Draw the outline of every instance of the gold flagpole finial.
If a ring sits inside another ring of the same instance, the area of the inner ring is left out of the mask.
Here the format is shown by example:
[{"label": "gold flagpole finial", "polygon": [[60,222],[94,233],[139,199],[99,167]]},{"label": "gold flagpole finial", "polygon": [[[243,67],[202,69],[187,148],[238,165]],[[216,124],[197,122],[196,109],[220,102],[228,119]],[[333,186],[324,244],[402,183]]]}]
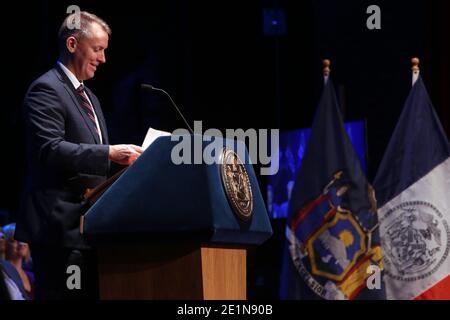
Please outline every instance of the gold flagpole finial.
[{"label": "gold flagpole finial", "polygon": [[330,60],[328,59],[324,59],[323,62],[323,73],[324,77],[328,77],[330,73]]}]

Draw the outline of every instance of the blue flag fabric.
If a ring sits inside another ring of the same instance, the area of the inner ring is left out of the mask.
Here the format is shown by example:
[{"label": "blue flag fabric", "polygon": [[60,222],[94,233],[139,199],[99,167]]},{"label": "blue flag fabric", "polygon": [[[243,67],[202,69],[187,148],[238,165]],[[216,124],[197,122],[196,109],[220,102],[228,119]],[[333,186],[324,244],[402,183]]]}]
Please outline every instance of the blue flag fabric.
[{"label": "blue flag fabric", "polygon": [[[382,267],[380,241],[377,226],[376,203],[373,190],[364,176],[356,153],[346,133],[332,82],[329,79],[324,88],[313,123],[312,130],[299,173],[296,179],[289,205],[289,212],[286,229],[286,241],[280,285],[280,299],[375,299],[384,297],[380,271]],[[368,277],[374,274],[370,290],[367,285]]]},{"label": "blue flag fabric", "polygon": [[442,126],[430,100],[422,79],[420,75],[410,92],[405,104],[404,108],[374,180],[374,187],[376,191],[379,208],[381,207],[450,156],[450,146]]},{"label": "blue flag fabric", "polygon": [[449,196],[450,184],[450,145],[431,102],[421,77],[419,77],[412,88],[406,101],[401,115],[379,168],[374,181],[379,207],[378,213],[385,266],[384,280],[387,299],[450,299],[450,217],[450,200]]}]

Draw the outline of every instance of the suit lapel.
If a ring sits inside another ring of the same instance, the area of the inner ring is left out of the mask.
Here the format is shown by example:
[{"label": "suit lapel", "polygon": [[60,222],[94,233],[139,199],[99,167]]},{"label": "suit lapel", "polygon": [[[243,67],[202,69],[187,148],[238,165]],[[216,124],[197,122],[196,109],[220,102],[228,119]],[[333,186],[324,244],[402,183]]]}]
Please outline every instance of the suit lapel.
[{"label": "suit lapel", "polygon": [[[100,140],[98,134],[96,133],[96,129],[95,125],[92,120],[90,120],[86,112],[84,111],[81,98],[72,84],[70,80],[65,73],[61,69],[57,64],[55,68],[60,79],[63,83],[66,90],[70,96],[74,103],[74,104],[79,111],[86,124],[90,131],[96,143],[100,145]],[[95,111],[97,112],[98,107]]]}]

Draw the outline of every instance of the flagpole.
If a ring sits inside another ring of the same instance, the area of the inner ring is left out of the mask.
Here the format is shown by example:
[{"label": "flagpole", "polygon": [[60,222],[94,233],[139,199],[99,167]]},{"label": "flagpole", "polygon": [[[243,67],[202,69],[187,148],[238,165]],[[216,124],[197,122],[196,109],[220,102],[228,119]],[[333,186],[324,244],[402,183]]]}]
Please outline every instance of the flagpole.
[{"label": "flagpole", "polygon": [[419,66],[419,62],[420,62],[418,58],[417,57],[413,57],[411,60],[412,66],[412,86],[414,86],[414,85],[417,80],[419,76],[420,71]]},{"label": "flagpole", "polygon": [[329,77],[330,71],[330,60],[328,59],[324,59],[323,62],[323,70],[324,82],[324,86],[327,82]]}]

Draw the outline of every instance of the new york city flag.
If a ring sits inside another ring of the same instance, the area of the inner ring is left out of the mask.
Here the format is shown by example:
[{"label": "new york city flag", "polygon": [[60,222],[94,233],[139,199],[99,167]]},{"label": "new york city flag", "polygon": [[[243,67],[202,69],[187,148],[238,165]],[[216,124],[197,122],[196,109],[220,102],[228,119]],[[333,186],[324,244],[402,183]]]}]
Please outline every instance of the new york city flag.
[{"label": "new york city flag", "polygon": [[280,299],[372,299],[385,298],[381,279],[382,261],[375,199],[373,191],[361,169],[359,160],[345,131],[332,82],[329,80],[325,85],[316,113],[309,142],[292,192],[286,229],[286,243],[280,285]]},{"label": "new york city flag", "polygon": [[423,82],[420,76],[413,86],[406,101],[401,115],[379,168],[374,183],[379,206],[380,232],[384,257],[385,269],[384,277],[387,299],[450,299],[450,227],[450,145],[432,105]]}]

